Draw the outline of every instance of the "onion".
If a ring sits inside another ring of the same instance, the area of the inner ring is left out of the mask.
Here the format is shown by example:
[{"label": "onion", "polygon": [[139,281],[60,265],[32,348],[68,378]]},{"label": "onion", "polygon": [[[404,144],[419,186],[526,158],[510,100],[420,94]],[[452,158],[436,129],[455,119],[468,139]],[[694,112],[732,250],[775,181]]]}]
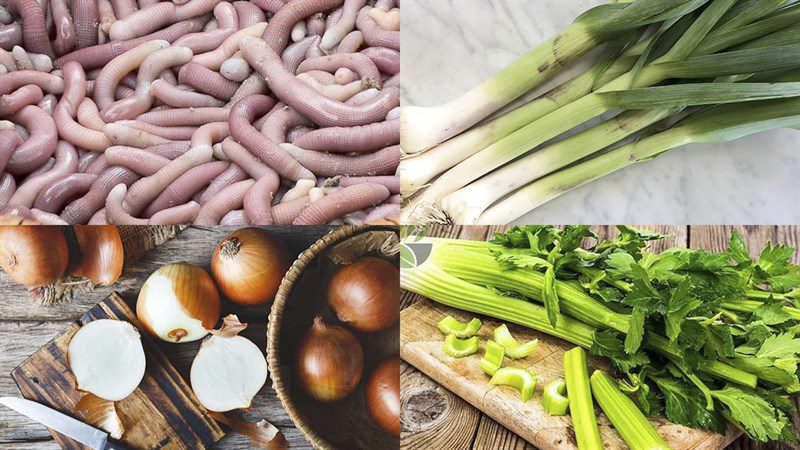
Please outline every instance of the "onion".
[{"label": "onion", "polygon": [[338,270],[331,279],[328,289],[328,300],[329,304],[336,314],[339,320],[362,332],[375,332],[384,330],[398,321],[400,308],[399,271],[396,266],[382,259],[373,257],[366,257],[357,260],[353,263]]},{"label": "onion", "polygon": [[100,319],[88,323],[79,329],[71,338],[67,351],[68,366],[75,376],[78,390],[88,392],[102,399],[113,401],[122,400],[131,394],[142,380],[145,370],[145,356],[138,330],[130,322],[108,319]]},{"label": "onion", "polygon": [[84,277],[99,285],[110,285],[117,281],[122,271],[124,259],[124,252],[121,237],[115,226],[111,225],[96,225],[92,226],[80,225],[75,225],[73,229],[75,233],[80,249],[80,258],[70,274]]},{"label": "onion", "polygon": [[214,278],[223,294],[233,302],[246,305],[267,304],[273,300],[283,277],[289,266],[286,249],[283,244],[264,230],[256,228],[242,228],[232,233],[220,242],[212,256],[211,269]]},{"label": "onion", "polygon": [[136,310],[138,318],[147,331],[161,339],[170,342],[189,342],[203,338],[216,324],[219,318],[221,306],[220,298],[212,279],[203,268],[184,262],[163,266],[150,275],[142,287],[137,300]]},{"label": "onion", "polygon": [[248,339],[237,334],[246,328],[246,324],[241,324],[236,315],[229,315],[224,320],[223,326],[218,330],[211,330],[212,336],[203,342],[193,362],[190,373],[190,379],[193,391],[202,405],[210,411],[222,412],[244,408],[249,408],[254,397],[266,382],[268,372],[266,360],[260,349]]},{"label": "onion", "polygon": [[380,363],[366,383],[366,404],[368,413],[383,431],[392,435],[399,437],[400,433],[400,360],[399,356],[393,356]]},{"label": "onion", "polygon": [[300,344],[297,363],[297,371],[300,383],[307,394],[316,400],[327,402],[340,400],[352,393],[360,381],[363,372],[364,356],[360,343],[352,333],[343,327],[324,323],[321,317],[317,315],[312,326]]},{"label": "onion", "polygon": [[1,226],[0,231],[0,265],[13,280],[30,287],[48,285],[54,282],[63,275],[68,265],[69,255],[66,239],[62,231],[57,226]]}]

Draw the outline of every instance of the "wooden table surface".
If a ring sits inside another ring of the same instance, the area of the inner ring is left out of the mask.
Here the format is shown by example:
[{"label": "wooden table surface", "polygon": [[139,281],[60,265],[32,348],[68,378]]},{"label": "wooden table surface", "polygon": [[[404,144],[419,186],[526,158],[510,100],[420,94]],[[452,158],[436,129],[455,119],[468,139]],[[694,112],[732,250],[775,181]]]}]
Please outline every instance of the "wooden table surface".
[{"label": "wooden table surface", "polygon": [[[176,237],[144,255],[137,261],[125,267],[121,278],[114,286],[99,288],[92,292],[79,295],[74,299],[45,307],[34,305],[24,287],[11,281],[5,273],[0,270],[0,396],[20,396],[20,392],[10,376],[10,371],[94,305],[113,291],[118,291],[129,304],[134,304],[141,285],[150,274],[163,264],[184,261],[196,264],[209,270],[211,256],[218,242],[234,228],[205,229],[193,227],[182,231]],[[46,428],[5,407],[0,406],[0,450],[59,449]],[[278,427],[286,436],[292,449],[311,448],[310,444],[294,425],[275,394],[269,381],[256,398],[252,408],[245,416],[252,421],[266,419]],[[231,311],[230,304],[223,304],[223,314],[230,312],[238,314],[241,321],[250,324],[243,334],[254,341],[261,349],[266,349],[267,308],[245,309],[237,307]],[[289,227],[274,230],[288,246],[294,257],[329,231],[329,227]],[[188,381],[189,368],[200,343],[170,344],[163,342],[161,347],[178,370]],[[249,439],[229,433],[213,449],[251,449]]]},{"label": "wooden table surface", "polygon": [[[414,368],[403,361],[401,368],[401,399],[403,408],[401,446],[405,450],[441,449],[510,450],[533,450],[533,446]],[[756,257],[768,240],[796,247],[800,244],[800,226],[690,226],[653,226],[648,228],[673,236],[653,245],[653,251],[675,246],[722,251],[726,249],[731,228],[735,228],[744,238],[751,252]],[[501,231],[507,227],[472,227],[436,226],[426,233],[430,236],[453,237],[477,240],[490,239],[495,231]],[[742,438],[730,446],[729,450],[779,450],[796,449],[800,447],[780,444],[761,444]],[[422,300],[421,296],[404,291],[401,298],[401,309]],[[614,227],[592,227],[602,237],[616,232]],[[795,427],[800,426],[800,417],[794,416]],[[795,263],[800,263],[800,251],[794,257]]]}]

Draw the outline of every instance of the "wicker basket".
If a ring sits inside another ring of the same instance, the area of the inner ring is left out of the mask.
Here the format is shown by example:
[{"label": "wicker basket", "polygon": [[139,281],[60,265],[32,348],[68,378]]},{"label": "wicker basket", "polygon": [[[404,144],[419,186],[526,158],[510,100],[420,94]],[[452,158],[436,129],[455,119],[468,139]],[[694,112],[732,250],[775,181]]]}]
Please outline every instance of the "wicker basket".
[{"label": "wicker basket", "polygon": [[[373,237],[392,235],[396,236],[397,228],[389,226],[343,226],[332,231],[300,254],[284,276],[269,315],[267,358],[274,389],[293,421],[315,447],[323,450],[350,449],[399,448],[399,440],[383,433],[374,425],[364,409],[364,381],[378,362],[399,351],[399,324],[383,332],[372,335],[356,335],[362,343],[365,354],[365,368],[360,385],[347,399],[328,405],[313,401],[293,386],[294,351],[303,334],[308,330],[314,317],[321,313],[327,323],[338,323],[326,306],[325,295],[328,280],[342,260],[366,255],[381,256],[396,263],[397,256],[392,250],[375,252],[376,239],[366,249],[364,245],[349,245],[349,243],[366,241]],[[343,254],[338,250],[342,248],[348,249]]]}]

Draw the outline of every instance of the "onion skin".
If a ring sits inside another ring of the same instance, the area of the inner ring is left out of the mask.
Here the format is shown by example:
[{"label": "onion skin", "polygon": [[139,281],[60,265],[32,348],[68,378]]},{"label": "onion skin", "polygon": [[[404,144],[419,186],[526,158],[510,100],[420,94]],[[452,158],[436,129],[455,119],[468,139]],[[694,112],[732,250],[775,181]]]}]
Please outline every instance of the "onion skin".
[{"label": "onion skin", "polygon": [[55,226],[21,226],[0,226],[0,265],[13,280],[30,287],[47,285],[51,284],[64,274],[68,264],[69,254],[66,238],[60,228]]},{"label": "onion skin", "polygon": [[72,275],[83,276],[98,285],[110,285],[117,281],[122,272],[124,260],[124,252],[121,237],[115,226],[111,225],[98,225],[94,226],[77,225],[73,227],[81,252],[80,260],[71,272]]},{"label": "onion skin", "polygon": [[385,260],[374,257],[364,257],[347,266],[342,267],[332,276],[328,289],[328,303],[341,321],[361,332],[372,333],[387,329],[398,321],[400,306],[399,270],[395,265]]},{"label": "onion skin", "polygon": [[343,399],[353,392],[362,377],[364,364],[364,355],[360,344],[355,336],[345,328],[337,325],[325,324],[319,315],[302,341],[298,352],[297,369],[300,384],[308,395],[314,399],[323,402],[333,402]]},{"label": "onion skin", "polygon": [[283,277],[289,267],[288,252],[284,245],[265,230],[250,227],[236,230],[220,242],[212,257],[211,268],[213,277],[223,294],[233,302],[244,305],[260,305],[272,302],[277,292]]},{"label": "onion skin", "polygon": [[[138,297],[136,308],[137,316],[142,325],[149,333],[167,342],[190,342],[204,337],[216,324],[219,319],[221,308],[221,301],[216,287],[210,275],[200,267],[184,262],[164,265],[153,273],[143,285]],[[161,313],[165,307],[164,302],[176,302],[173,316],[167,317]],[[171,291],[165,291],[166,286],[154,284],[163,277],[171,282]]]},{"label": "onion skin", "polygon": [[393,356],[380,363],[367,381],[365,393],[367,411],[379,427],[388,434],[398,437],[400,436],[400,356]]}]

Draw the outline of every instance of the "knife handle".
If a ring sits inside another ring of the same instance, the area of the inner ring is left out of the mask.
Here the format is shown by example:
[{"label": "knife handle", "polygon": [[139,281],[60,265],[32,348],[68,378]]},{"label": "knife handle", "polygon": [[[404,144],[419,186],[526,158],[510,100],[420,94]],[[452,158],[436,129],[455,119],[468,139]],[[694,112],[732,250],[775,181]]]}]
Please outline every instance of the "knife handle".
[{"label": "knife handle", "polygon": [[113,442],[109,440],[106,444],[104,450],[129,450],[127,447],[118,442]]}]

